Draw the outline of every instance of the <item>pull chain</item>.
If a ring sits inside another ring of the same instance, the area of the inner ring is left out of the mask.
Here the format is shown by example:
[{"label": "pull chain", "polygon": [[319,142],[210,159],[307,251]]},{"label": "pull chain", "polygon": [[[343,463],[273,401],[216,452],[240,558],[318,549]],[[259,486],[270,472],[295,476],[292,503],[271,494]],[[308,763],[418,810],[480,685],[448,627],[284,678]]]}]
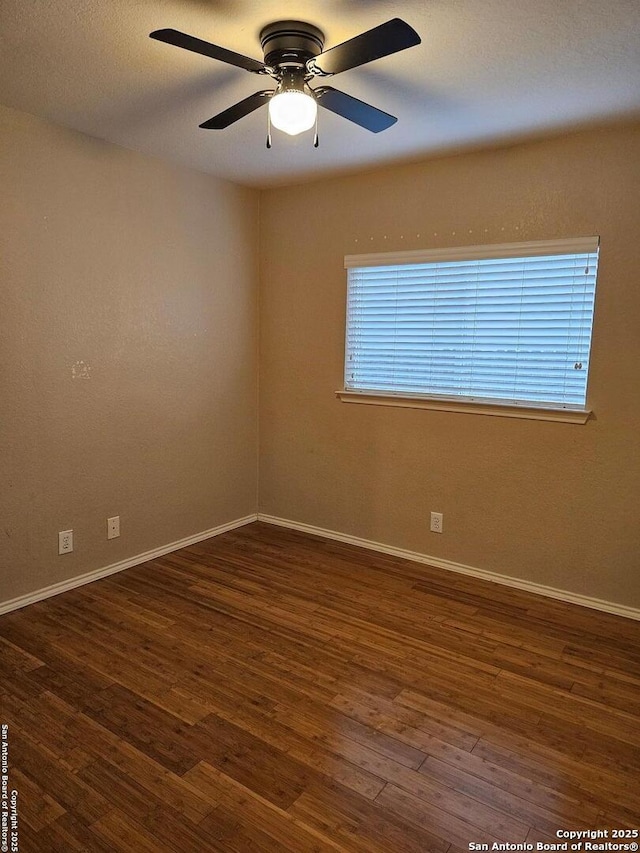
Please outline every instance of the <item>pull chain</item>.
[{"label": "pull chain", "polygon": [[270,150],[272,146],[271,135],[271,127],[270,114],[267,110],[267,129],[266,148]]},{"label": "pull chain", "polygon": [[316,111],[315,123],[314,144],[313,142],[314,148],[318,148],[319,147],[318,126],[318,112]]}]

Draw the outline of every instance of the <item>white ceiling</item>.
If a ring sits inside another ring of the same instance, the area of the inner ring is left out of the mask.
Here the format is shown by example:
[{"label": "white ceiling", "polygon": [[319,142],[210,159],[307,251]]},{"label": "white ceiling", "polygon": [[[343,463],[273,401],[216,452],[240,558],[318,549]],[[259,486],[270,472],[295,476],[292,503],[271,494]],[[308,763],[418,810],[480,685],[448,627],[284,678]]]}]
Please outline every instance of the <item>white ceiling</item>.
[{"label": "white ceiling", "polygon": [[[249,185],[262,187],[416,158],[449,149],[492,142],[640,113],[640,0],[409,0],[400,4],[382,0],[80,0],[0,0],[0,102],[109,141]],[[274,131],[274,148],[265,149],[266,109],[261,109],[224,131],[200,130],[198,124],[264,86],[265,79],[228,65],[147,38],[150,30],[174,28],[262,60],[258,34],[264,25],[278,19],[302,19],[323,29],[326,49],[394,17],[402,17],[423,37],[421,45],[331,78],[330,84],[399,117],[396,126],[375,135],[323,109],[320,113],[320,148],[312,148],[312,131],[294,139]]]}]

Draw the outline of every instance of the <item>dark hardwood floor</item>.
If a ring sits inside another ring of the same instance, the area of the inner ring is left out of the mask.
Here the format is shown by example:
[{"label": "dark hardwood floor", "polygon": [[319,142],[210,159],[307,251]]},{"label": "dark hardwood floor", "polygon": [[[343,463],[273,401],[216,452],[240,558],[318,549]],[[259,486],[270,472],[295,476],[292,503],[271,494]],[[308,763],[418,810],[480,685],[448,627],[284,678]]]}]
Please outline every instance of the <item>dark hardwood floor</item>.
[{"label": "dark hardwood floor", "polygon": [[239,851],[454,853],[479,842],[559,842],[557,830],[640,829],[640,623],[264,524],[253,524],[0,618],[1,722],[8,725],[9,790],[18,790],[20,853],[59,851]]}]

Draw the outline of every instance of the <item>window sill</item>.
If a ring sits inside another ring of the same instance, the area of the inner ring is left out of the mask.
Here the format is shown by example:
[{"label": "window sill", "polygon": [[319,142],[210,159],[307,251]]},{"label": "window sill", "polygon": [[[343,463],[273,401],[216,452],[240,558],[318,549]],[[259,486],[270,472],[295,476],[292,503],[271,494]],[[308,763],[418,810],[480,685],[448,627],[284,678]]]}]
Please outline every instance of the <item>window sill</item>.
[{"label": "window sill", "polygon": [[397,407],[425,409],[439,411],[458,412],[493,416],[585,424],[591,415],[591,410],[567,409],[519,405],[497,402],[471,402],[451,399],[418,397],[407,395],[342,390],[334,392],[342,402]]}]

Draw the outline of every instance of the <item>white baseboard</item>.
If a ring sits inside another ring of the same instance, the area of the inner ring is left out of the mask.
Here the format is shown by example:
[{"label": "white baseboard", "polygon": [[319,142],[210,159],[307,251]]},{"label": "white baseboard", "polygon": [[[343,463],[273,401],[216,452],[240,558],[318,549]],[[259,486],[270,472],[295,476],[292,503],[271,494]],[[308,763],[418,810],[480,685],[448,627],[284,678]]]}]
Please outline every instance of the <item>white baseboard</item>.
[{"label": "white baseboard", "polygon": [[566,602],[575,604],[640,621],[640,610],[620,604],[586,596],[579,594],[492,572],[447,560],[391,546],[354,536],[290,520],[259,513],[257,520],[263,522],[296,530],[395,556],[416,562],[474,577]]},{"label": "white baseboard", "polygon": [[49,586],[16,598],[0,603],[0,614],[6,613],[58,594],[92,582],[99,579],[124,570],[228,531],[256,521],[257,514],[247,516],[148,551],[96,570]]},{"label": "white baseboard", "polygon": [[259,513],[249,515],[96,570],[52,585],[4,602],[0,602],[0,615],[6,613],[121,571],[258,520],[263,522],[296,530],[357,546],[485,580],[574,604],[640,621],[640,610],[616,603],[602,600],[512,577],[499,574],[474,567],[369,540],[316,526]]}]

